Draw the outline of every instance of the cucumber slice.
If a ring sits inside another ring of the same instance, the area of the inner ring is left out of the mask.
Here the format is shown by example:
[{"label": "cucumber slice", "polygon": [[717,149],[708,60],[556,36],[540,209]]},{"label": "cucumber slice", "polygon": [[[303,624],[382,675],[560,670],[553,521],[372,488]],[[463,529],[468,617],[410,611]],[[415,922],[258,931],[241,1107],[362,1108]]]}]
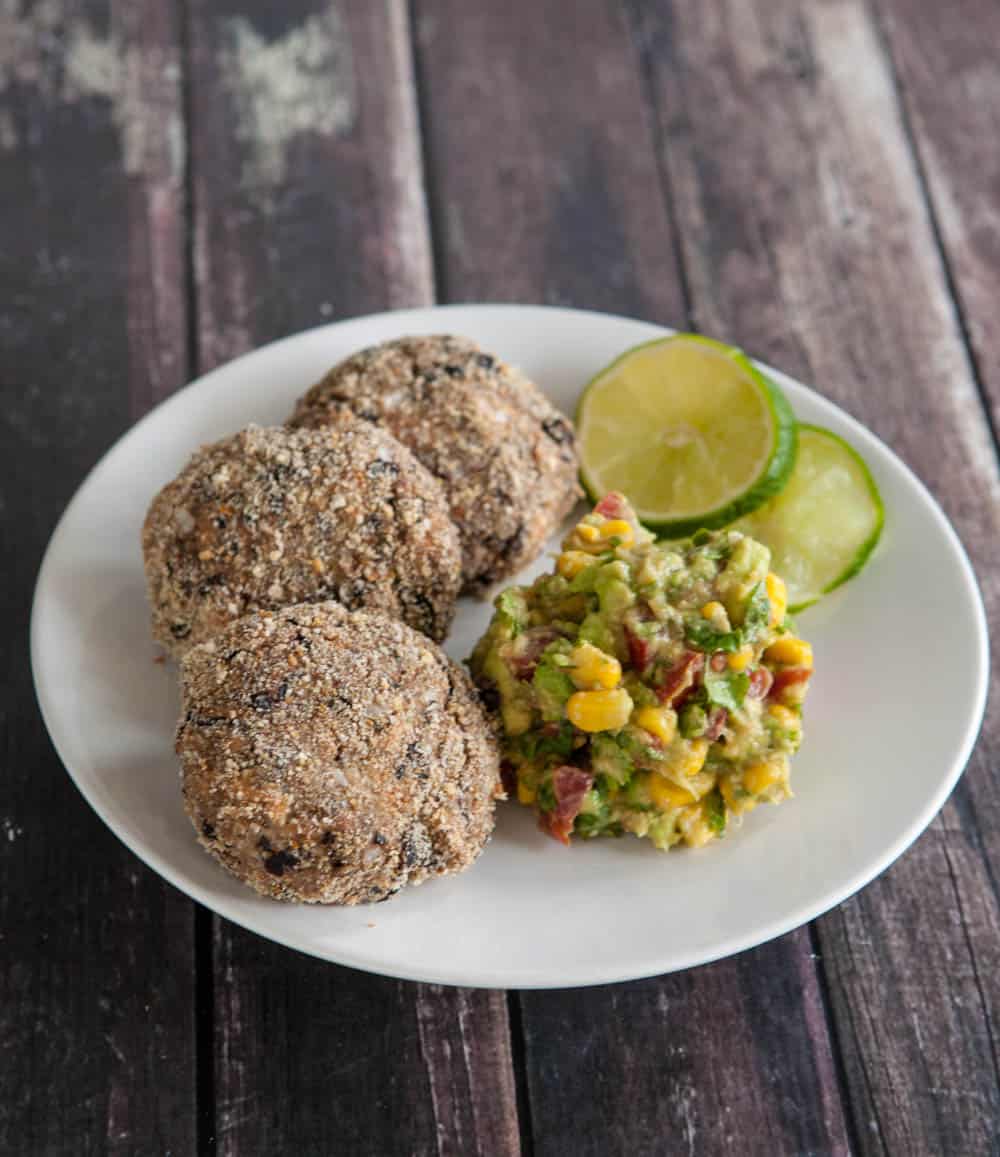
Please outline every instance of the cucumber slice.
[{"label": "cucumber slice", "polygon": [[596,376],[583,392],[577,415],[582,482],[594,502],[613,489],[627,494],[641,521],[660,534],[676,537],[725,525],[757,508],[781,491],[791,473],[796,453],[796,422],[784,395],[737,349],[697,335],[684,334],[652,341],[631,349]]},{"label": "cucumber slice", "polygon": [[878,542],[884,525],[884,506],[873,477],[861,456],[839,436],[818,426],[800,425],[797,463],[783,492],[755,512],[739,520],[733,527],[750,535],[771,549],[773,570],[787,583],[790,611],[799,612],[861,571]]}]

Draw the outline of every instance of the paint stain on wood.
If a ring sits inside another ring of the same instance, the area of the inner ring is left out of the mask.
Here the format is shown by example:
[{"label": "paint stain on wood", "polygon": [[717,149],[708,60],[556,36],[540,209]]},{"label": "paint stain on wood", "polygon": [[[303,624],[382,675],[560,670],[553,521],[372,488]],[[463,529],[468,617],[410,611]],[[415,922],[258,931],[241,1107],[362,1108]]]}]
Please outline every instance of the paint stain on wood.
[{"label": "paint stain on wood", "polygon": [[247,190],[265,195],[281,186],[287,176],[289,152],[302,134],[339,135],[349,132],[355,123],[357,108],[354,69],[349,39],[336,8],[312,15],[276,39],[268,41],[243,16],[231,17],[224,24],[218,64],[236,114],[235,137],[250,146],[245,151],[241,181]]},{"label": "paint stain on wood", "polygon": [[[183,180],[184,140],[179,101],[174,99],[180,81],[178,63],[169,49],[150,40],[137,42],[135,12],[115,11],[106,32],[98,32],[69,5],[46,0],[32,8],[31,20],[14,20],[0,13],[0,98],[14,85],[32,90],[36,99],[48,105],[74,106],[90,101],[107,102],[113,122],[121,134],[123,171],[130,176],[143,176],[164,141],[168,180],[178,184]],[[9,109],[0,109],[0,149],[12,150],[20,144],[17,127]],[[51,59],[57,66],[46,66]]]}]

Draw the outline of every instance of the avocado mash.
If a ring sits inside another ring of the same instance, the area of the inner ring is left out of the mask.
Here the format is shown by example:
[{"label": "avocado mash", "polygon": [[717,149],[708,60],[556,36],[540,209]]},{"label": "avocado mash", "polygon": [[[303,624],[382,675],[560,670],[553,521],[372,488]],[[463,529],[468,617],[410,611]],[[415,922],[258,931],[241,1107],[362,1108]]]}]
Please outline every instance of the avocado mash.
[{"label": "avocado mash", "polygon": [[473,676],[499,709],[503,727],[507,789],[538,812],[541,826],[558,840],[634,833],[663,850],[681,842],[697,846],[724,835],[730,823],[762,802],[780,802],[789,796],[789,758],[802,741],[801,707],[812,668],[811,646],[795,636],[785,618],[786,586],[771,570],[768,548],[735,530],[701,531],[683,542],[658,542],[640,524],[624,496],[612,492],[566,536],[554,573],[540,576],[530,587],[510,587],[497,596],[493,620],[470,659]]}]

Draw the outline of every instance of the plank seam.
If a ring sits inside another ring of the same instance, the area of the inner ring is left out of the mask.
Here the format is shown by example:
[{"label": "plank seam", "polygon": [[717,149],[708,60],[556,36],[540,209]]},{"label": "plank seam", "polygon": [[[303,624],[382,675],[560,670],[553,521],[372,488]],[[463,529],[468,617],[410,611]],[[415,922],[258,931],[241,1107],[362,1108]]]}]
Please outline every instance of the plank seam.
[{"label": "plank seam", "polygon": [[892,49],[892,44],[880,5],[880,0],[864,0],[872,25],[886,60],[902,132],[912,157],[917,184],[927,213],[928,222],[955,320],[997,459],[1000,464],[1000,433],[994,423],[991,404],[967,320],[958,283],[953,271],[941,228],[936,205],[911,117],[905,86]]},{"label": "plank seam", "polygon": [[[889,1150],[879,1113],[878,1105],[874,1092],[873,1077],[869,1070],[868,1056],[863,1048],[859,1047],[854,1051],[860,1076],[871,1110],[874,1127],[882,1152],[888,1154]],[[859,970],[854,951],[854,945],[844,926],[843,916],[837,910],[823,919],[839,918],[848,954],[853,970]],[[844,998],[844,1020],[850,1024],[854,1039],[860,1042],[860,1036],[851,1003]],[[809,926],[811,931],[816,928],[818,933],[818,923]],[[862,1145],[859,1152],[867,1152],[867,1146]],[[832,1003],[832,984],[830,990]],[[817,941],[822,945],[821,938]]]},{"label": "plank seam", "polygon": [[685,316],[684,323],[686,329],[697,329],[692,291],[686,258],[680,236],[680,228],[672,191],[673,187],[667,156],[666,133],[655,97],[655,86],[652,61],[647,40],[642,29],[642,22],[638,7],[639,0],[629,0],[625,6],[625,16],[629,37],[638,60],[641,92],[651,118],[650,130],[660,193],[668,223],[672,253],[676,267]]},{"label": "plank seam", "polygon": [[[192,902],[194,909],[194,960],[195,982],[194,1014],[195,1058],[195,1141],[198,1157],[214,1157],[217,1151],[216,1134],[216,1089],[214,1065],[215,1046],[214,967],[213,939],[216,917],[207,909]],[[186,363],[188,381],[193,380],[199,372],[201,356],[198,322],[199,317],[195,246],[195,189],[193,155],[193,106],[191,0],[179,0],[180,75],[183,159],[184,284],[186,301]]]},{"label": "plank seam", "polygon": [[190,0],[179,0],[180,16],[179,20],[181,61],[181,111],[183,130],[183,206],[184,242],[184,278],[186,302],[186,361],[189,381],[194,379],[199,372],[201,353],[198,325],[199,319],[195,245],[195,190],[193,156],[193,118],[192,45]]},{"label": "plank seam", "polygon": [[830,979],[827,971],[817,925],[813,920],[807,927],[817,980],[817,985],[838,1086],[838,1092],[847,1135],[849,1150],[853,1153],[860,1153],[864,1151],[861,1141],[861,1128],[851,1096],[844,1051],[836,1018],[833,1011]]},{"label": "plank seam", "polygon": [[432,299],[434,303],[449,299],[445,245],[446,228],[437,177],[433,144],[428,127],[430,123],[429,88],[419,45],[417,0],[402,0],[408,21],[415,104],[415,115],[421,165],[421,177],[430,236],[432,287]]},{"label": "plank seam", "polygon": [[983,1012],[995,1076],[1000,1084],[1000,1059],[992,1021],[989,1013],[990,1007],[982,981],[977,957],[970,933],[960,890],[958,876],[952,859],[947,832],[941,832],[942,848],[959,915],[962,934],[970,960],[973,979]]},{"label": "plank seam", "polygon": [[518,1123],[520,1150],[522,1157],[535,1157],[534,1130],[530,1090],[527,1073],[527,1042],[525,1034],[520,993],[509,989],[506,993],[506,1002],[515,1092],[515,1106]]},{"label": "plank seam", "polygon": [[195,1077],[196,1099],[196,1146],[198,1157],[215,1157],[217,1151],[216,1128],[216,1087],[214,1065],[215,1026],[213,950],[214,913],[198,904],[195,911]]}]

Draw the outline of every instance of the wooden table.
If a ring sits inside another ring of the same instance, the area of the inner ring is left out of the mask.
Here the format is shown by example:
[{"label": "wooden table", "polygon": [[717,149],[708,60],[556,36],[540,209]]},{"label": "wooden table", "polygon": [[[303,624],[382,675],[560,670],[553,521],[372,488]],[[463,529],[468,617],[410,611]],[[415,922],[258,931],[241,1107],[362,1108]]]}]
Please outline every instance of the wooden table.
[{"label": "wooden table", "polygon": [[541,301],[626,313],[725,337],[816,385],[888,440],[939,496],[972,554],[994,622],[1000,598],[997,422],[1000,417],[1000,6],[990,0],[480,0],[11,0],[0,6],[0,435],[5,763],[0,830],[0,1151],[4,1154],[596,1154],[980,1154],[1000,1152],[1000,829],[997,700],[967,774],[933,827],[876,883],[816,923],[733,960],[641,983],[556,992],[465,991],[385,980],[304,958],[201,911],[126,851],[82,802],[48,743],[35,705],[25,652],[30,594],[47,535],[82,476],[122,430],[191,377],[266,341],[330,319],[439,300]]}]

